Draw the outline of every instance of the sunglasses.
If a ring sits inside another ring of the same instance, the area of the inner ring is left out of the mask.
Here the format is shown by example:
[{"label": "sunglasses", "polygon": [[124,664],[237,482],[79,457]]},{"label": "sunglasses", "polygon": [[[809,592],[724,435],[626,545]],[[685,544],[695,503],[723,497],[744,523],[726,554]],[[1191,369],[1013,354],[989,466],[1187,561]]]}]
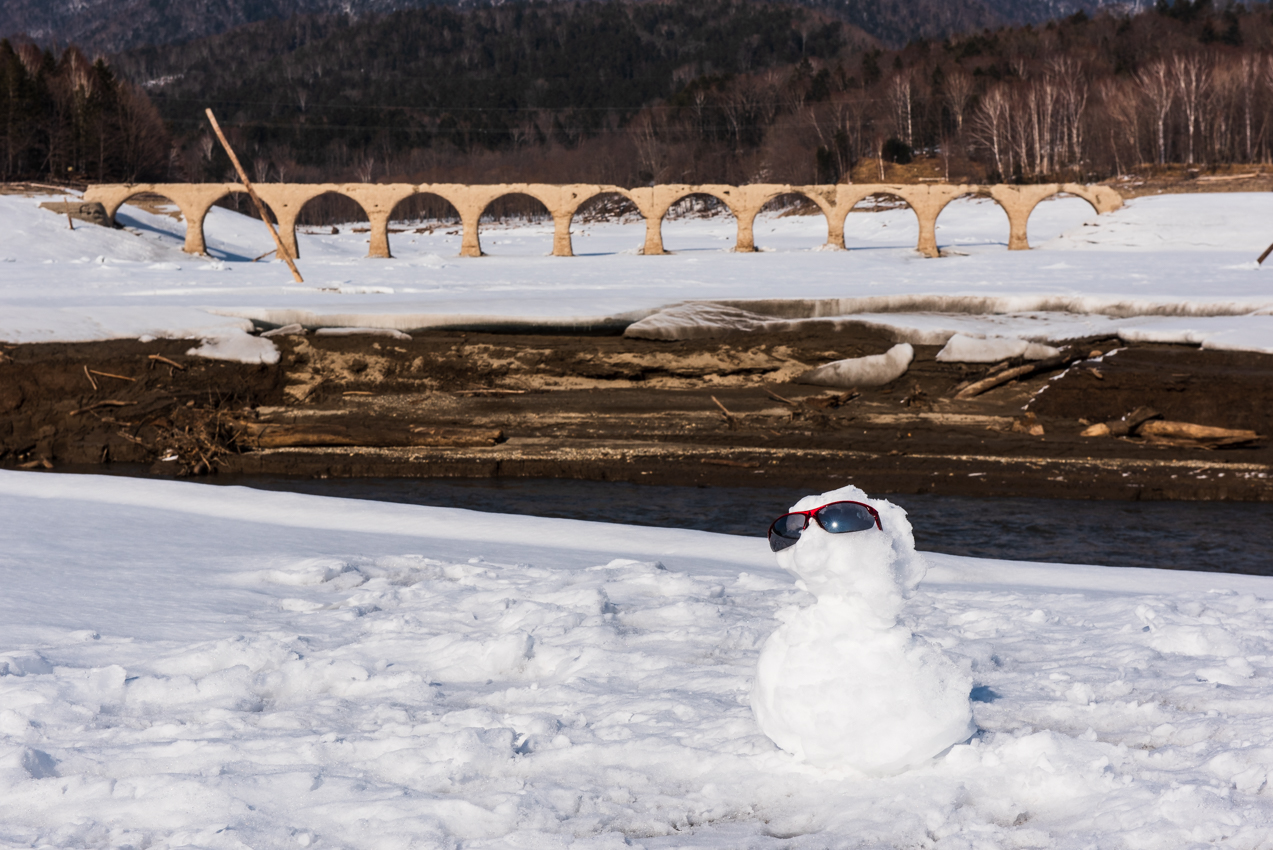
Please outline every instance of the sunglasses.
[{"label": "sunglasses", "polygon": [[873,526],[882,530],[878,512],[872,506],[852,501],[833,502],[813,510],[793,512],[782,515],[771,524],[767,535],[772,552],[781,551],[795,544],[809,524],[810,517],[824,530],[830,533],[847,533],[867,530]]}]

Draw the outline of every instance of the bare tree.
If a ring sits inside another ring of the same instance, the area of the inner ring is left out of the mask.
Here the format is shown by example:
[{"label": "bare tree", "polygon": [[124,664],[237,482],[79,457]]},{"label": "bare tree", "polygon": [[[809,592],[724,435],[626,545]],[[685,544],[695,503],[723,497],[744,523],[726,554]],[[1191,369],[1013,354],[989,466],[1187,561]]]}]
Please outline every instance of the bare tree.
[{"label": "bare tree", "polygon": [[1137,74],[1137,83],[1150,109],[1155,133],[1157,160],[1158,164],[1166,164],[1166,121],[1173,104],[1175,92],[1172,76],[1165,61],[1159,60],[1148,65]]},{"label": "bare tree", "polygon": [[895,126],[903,141],[909,146],[913,146],[914,138],[913,125],[912,81],[910,73],[899,73],[891,79],[889,87],[889,95],[894,115]]},{"label": "bare tree", "polygon": [[1062,134],[1060,156],[1066,158],[1071,165],[1079,165],[1084,159],[1083,140],[1083,121],[1089,95],[1089,84],[1082,64],[1071,57],[1061,56],[1049,62],[1050,75],[1058,89],[1058,124]]},{"label": "bare tree", "polygon": [[650,180],[655,181],[660,180],[663,173],[663,156],[665,148],[656,131],[654,120],[650,112],[642,112],[633,124],[633,137],[636,145],[639,161],[645,172],[651,175]]},{"label": "bare tree", "polygon": [[1098,92],[1101,106],[1108,120],[1103,122],[1107,131],[1111,152],[1114,157],[1117,174],[1121,175],[1125,173],[1119,151],[1119,142],[1125,144],[1130,150],[1131,163],[1138,162],[1141,155],[1140,140],[1140,99],[1127,83],[1116,79],[1108,79],[1101,82]]},{"label": "bare tree", "polygon": [[1242,118],[1245,161],[1252,162],[1255,160],[1253,130],[1253,106],[1256,90],[1261,81],[1262,58],[1252,54],[1246,54],[1240,58],[1236,74],[1240,100],[1242,104]]},{"label": "bare tree", "polygon": [[981,100],[980,107],[970,122],[972,135],[976,141],[990,152],[997,172],[1003,178],[1008,172],[1004,167],[1005,157],[1009,155],[1010,137],[1009,121],[1011,110],[1010,101],[1004,86],[1000,84],[990,89]]},{"label": "bare tree", "polygon": [[1237,136],[1241,134],[1241,62],[1229,62],[1224,64],[1217,63],[1211,74],[1211,83],[1204,96],[1199,119],[1200,135],[1206,144],[1204,154],[1209,161],[1231,161],[1241,157],[1242,142]]},{"label": "bare tree", "polygon": [[157,110],[146,95],[127,83],[120,83],[117,87],[117,153],[122,165],[122,170],[130,183],[136,181],[151,163],[165,159],[169,147],[167,134]]},{"label": "bare tree", "polygon": [[1055,143],[1053,127],[1058,90],[1055,82],[1049,74],[1028,84],[1025,88],[1023,118],[1028,124],[1029,138],[1022,141],[1022,160],[1024,165],[1027,146],[1032,146],[1034,174],[1046,174],[1052,172]]},{"label": "bare tree", "polygon": [[943,90],[947,106],[955,123],[955,131],[957,136],[962,136],[966,109],[975,92],[975,81],[971,74],[957,68],[946,75],[943,85]]},{"label": "bare tree", "polygon": [[1182,55],[1173,56],[1171,68],[1171,80],[1180,103],[1184,119],[1186,136],[1186,162],[1192,165],[1195,161],[1195,137],[1200,112],[1211,81],[1212,74],[1209,59],[1198,54]]}]

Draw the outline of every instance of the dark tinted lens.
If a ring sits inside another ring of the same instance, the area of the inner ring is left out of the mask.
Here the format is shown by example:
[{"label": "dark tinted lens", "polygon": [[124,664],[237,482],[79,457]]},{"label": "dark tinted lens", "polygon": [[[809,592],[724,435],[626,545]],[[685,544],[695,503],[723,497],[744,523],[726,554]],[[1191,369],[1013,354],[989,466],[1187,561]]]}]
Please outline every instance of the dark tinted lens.
[{"label": "dark tinted lens", "polygon": [[876,524],[874,518],[866,508],[860,505],[849,503],[833,503],[818,510],[814,515],[820,526],[825,530],[831,533],[841,533],[861,531],[871,528]]},{"label": "dark tinted lens", "polygon": [[777,552],[794,545],[798,540],[806,524],[806,517],[798,514],[788,514],[775,521],[771,527],[768,536],[771,550]]}]

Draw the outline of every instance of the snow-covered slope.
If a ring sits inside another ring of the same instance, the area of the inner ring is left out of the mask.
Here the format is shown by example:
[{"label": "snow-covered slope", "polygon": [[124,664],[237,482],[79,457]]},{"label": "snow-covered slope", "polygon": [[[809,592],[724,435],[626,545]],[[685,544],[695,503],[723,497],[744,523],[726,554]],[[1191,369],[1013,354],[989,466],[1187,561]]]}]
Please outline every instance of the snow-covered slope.
[{"label": "snow-covered slope", "polygon": [[129,229],[113,231],[81,224],[72,233],[63,217],[38,208],[38,198],[0,196],[0,340],[31,342],[150,335],[205,336],[251,327],[250,323],[413,328],[525,323],[559,326],[621,325],[686,300],[729,301],[774,318],[849,316],[890,325],[912,342],[942,343],[955,333],[1024,337],[1041,342],[1104,333],[1273,351],[1273,290],[1254,260],[1272,238],[1273,196],[1266,194],[1204,194],[1136,198],[1120,211],[1097,218],[1083,201],[1071,198],[1042,203],[1031,220],[1032,252],[1007,252],[1007,218],[991,201],[954,202],[939,220],[939,242],[950,256],[926,260],[915,253],[916,223],[908,209],[851,214],[846,227],[849,252],[821,251],[826,224],[817,216],[763,216],[756,225],[759,254],[733,254],[734,222],[729,218],[677,220],[663,225],[670,256],[639,257],[645,225],[640,221],[577,225],[574,258],[551,258],[551,222],[484,226],[482,259],[459,258],[458,227],[392,234],[393,260],[365,259],[367,235],[349,228],[300,235],[304,285],[295,285],[282,263],[249,261],[273,246],[259,221],[215,208],[206,225],[212,259],[181,253],[182,221],[126,206],[119,216]]},{"label": "snow-covered slope", "polygon": [[997,562],[938,556],[902,616],[905,626],[937,643],[973,677],[976,736],[919,768],[887,780],[801,766],[758,732],[747,699],[758,650],[783,607],[811,602],[775,565],[763,539],[352,501],[168,482],[0,471],[0,845],[28,847],[805,847],[1265,847],[1273,828],[1268,772],[1273,768],[1273,580],[1258,577]]}]

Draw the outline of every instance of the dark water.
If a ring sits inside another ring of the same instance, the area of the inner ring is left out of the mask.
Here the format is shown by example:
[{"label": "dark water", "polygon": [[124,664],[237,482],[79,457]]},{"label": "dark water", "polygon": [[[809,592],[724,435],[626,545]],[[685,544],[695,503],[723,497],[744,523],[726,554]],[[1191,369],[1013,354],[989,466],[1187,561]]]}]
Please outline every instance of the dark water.
[{"label": "dark water", "polygon": [[[1132,502],[896,495],[887,497],[908,511],[921,550],[979,557],[1273,575],[1273,504],[1209,502]],[[272,490],[423,505],[451,506],[475,510],[703,530],[742,535],[762,536],[770,522],[805,494],[802,490],[714,487],[702,488],[552,479],[301,479],[265,476],[214,476],[208,482]]]}]

